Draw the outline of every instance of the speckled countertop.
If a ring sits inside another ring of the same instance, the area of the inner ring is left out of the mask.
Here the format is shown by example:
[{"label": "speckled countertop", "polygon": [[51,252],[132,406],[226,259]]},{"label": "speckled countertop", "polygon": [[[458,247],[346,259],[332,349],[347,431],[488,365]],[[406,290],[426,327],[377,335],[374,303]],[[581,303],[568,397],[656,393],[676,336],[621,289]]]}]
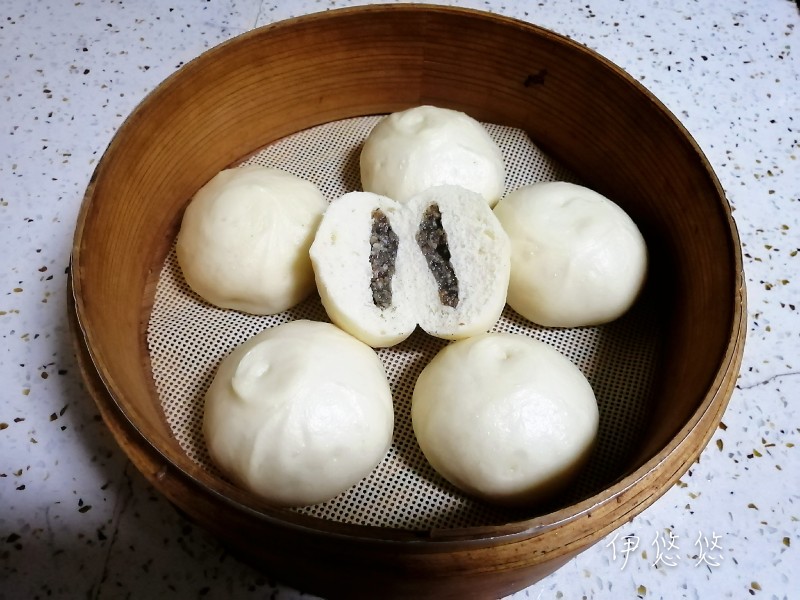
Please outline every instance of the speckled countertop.
[{"label": "speckled countertop", "polygon": [[[73,597],[110,598],[295,598],[301,595],[241,565],[200,529],[190,524],[144,481],[116,445],[82,387],[72,352],[66,320],[66,272],[76,216],[90,175],[116,129],[145,94],[176,69],[206,49],[254,27],[299,14],[361,3],[308,1],[283,3],[250,0],[21,2],[0,0],[0,333],[0,598]],[[515,594],[513,598],[796,598],[800,592],[800,142],[800,11],[794,0],[666,1],[583,0],[489,1],[459,3],[533,22],[578,40],[616,62],[656,94],[690,131],[709,158],[731,202],[742,239],[749,299],[748,337],[741,376],[722,423],[698,461],[679,483],[645,512],[541,582]]]}]

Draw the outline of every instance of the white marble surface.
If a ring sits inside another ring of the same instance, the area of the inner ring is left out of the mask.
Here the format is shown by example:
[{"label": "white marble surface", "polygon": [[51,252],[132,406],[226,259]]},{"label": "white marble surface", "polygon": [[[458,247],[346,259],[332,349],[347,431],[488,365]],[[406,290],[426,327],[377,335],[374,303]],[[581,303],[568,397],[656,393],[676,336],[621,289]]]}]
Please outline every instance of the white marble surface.
[{"label": "white marble surface", "polygon": [[[254,27],[291,16],[363,2],[273,2],[249,0],[33,1],[0,0],[0,335],[0,598],[71,597],[112,598],[295,598],[301,595],[239,564],[201,530],[185,521],[131,466],[105,428],[82,387],[72,355],[65,315],[66,270],[77,211],[90,175],[117,127],[147,92],[183,64],[206,49]],[[732,204],[743,242],[749,299],[748,337],[741,376],[720,428],[696,465],[677,485],[641,515],[549,577],[512,597],[517,598],[791,598],[800,593],[800,270],[800,9],[792,0],[686,0],[682,2],[605,0],[472,1],[459,4],[521,18],[574,38],[605,55],[647,86],[678,116],[708,156]],[[670,532],[676,547],[659,555]],[[637,550],[623,555],[625,535]]]}]

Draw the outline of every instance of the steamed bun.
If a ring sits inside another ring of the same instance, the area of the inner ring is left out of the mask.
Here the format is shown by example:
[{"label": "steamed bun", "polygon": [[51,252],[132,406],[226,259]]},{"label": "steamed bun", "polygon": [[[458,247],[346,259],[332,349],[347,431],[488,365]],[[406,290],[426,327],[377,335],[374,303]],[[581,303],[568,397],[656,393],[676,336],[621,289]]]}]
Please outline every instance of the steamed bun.
[{"label": "steamed bun", "polygon": [[392,346],[407,338],[418,325],[430,335],[446,339],[459,339],[487,331],[495,324],[505,306],[510,269],[510,243],[497,218],[481,196],[459,186],[444,185],[430,188],[401,204],[389,198],[368,192],[350,192],[333,201],[323,217],[310,251],[320,297],[330,319],[344,330],[374,347]]},{"label": "steamed bun", "polygon": [[565,182],[546,182],[525,186],[510,193],[496,205],[494,212],[512,241],[511,270],[507,302],[520,315],[539,325],[557,327],[576,327],[602,324],[618,318],[632,306],[645,282],[648,260],[645,240],[632,220],[618,205],[596,192],[581,186]]},{"label": "steamed bun", "polygon": [[346,490],[367,475],[384,458],[392,438],[394,413],[390,388],[381,362],[373,350],[329,323],[299,320],[270,328],[246,341],[223,360],[206,395],[203,429],[210,456],[216,465],[236,483],[277,506],[303,506],[325,501]]},{"label": "steamed bun", "polygon": [[431,106],[420,106],[387,115],[373,128],[365,141],[360,156],[361,179],[363,190],[389,197],[401,203],[433,186],[448,184],[459,185],[482,195],[490,207],[495,204],[504,192],[505,167],[500,149],[480,123],[463,112]]},{"label": "steamed bun", "polygon": [[314,288],[314,279],[308,251],[327,202],[318,188],[310,182],[278,169],[259,166],[246,166],[221,171],[198,191],[185,211],[177,241],[177,257],[187,283],[202,298],[214,305],[260,315],[282,312],[304,299]]},{"label": "steamed bun", "polygon": [[452,343],[441,350],[420,374],[412,396],[412,424],[419,446],[430,463],[439,474],[466,493],[496,504],[519,505],[541,501],[551,496],[572,480],[589,455],[598,430],[598,408],[591,386],[578,368],[556,350],[544,343],[520,334],[489,333]]}]

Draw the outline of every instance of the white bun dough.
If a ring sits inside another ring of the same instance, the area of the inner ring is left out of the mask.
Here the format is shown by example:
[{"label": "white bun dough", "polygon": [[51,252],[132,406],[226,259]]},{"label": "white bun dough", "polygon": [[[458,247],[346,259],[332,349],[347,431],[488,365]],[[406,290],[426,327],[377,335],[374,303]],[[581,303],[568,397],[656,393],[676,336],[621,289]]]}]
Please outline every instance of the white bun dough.
[{"label": "white bun dough", "polygon": [[612,321],[626,312],[636,300],[646,279],[648,259],[645,241],[634,222],[618,205],[596,192],[581,186],[565,182],[545,182],[522,187],[510,193],[496,205],[494,211],[510,238],[512,247],[511,270],[507,301],[514,310],[529,320],[542,326],[571,327],[596,325]]},{"label": "white bun dough", "polygon": [[373,301],[370,285],[372,270],[370,259],[371,248],[372,212],[378,208],[388,218],[395,233],[404,239],[408,239],[409,224],[402,205],[388,198],[365,192],[350,192],[332,201],[321,222],[310,250],[310,255],[322,304],[332,322],[360,340],[374,347],[390,347],[408,337],[418,324],[412,299],[413,284],[413,246],[409,243],[398,244],[392,287],[392,304],[384,308],[378,308]]},{"label": "white bun dough", "polygon": [[419,106],[385,116],[373,129],[365,141],[360,156],[361,181],[363,190],[386,196],[402,203],[430,187],[447,184],[459,185],[480,194],[492,207],[504,193],[505,169],[502,155],[498,146],[479,122],[462,112],[431,106]]},{"label": "white bun dough", "polygon": [[434,469],[462,491],[492,503],[503,505],[524,505],[544,501],[572,481],[592,449],[598,430],[598,408],[591,386],[578,368],[554,348],[521,334],[489,333],[453,343],[441,350],[420,374],[412,398],[412,424],[420,447]]},{"label": "white bun dough", "polygon": [[259,315],[279,313],[297,304],[315,288],[308,250],[327,203],[319,189],[311,183],[281,170],[259,166],[246,166],[221,171],[196,193],[185,212],[177,241],[177,257],[187,283],[203,299],[217,306]]},{"label": "white bun dough", "polygon": [[[333,201],[324,215],[310,252],[318,289],[323,305],[332,321],[346,331],[373,347],[392,346],[407,338],[418,325],[429,334],[446,339],[458,339],[486,331],[494,325],[504,308],[510,270],[510,243],[499,222],[481,196],[458,186],[437,186],[417,195],[404,204],[370,192],[351,192]],[[416,239],[420,223],[432,205],[438,206],[449,249],[449,261],[457,281],[458,297],[456,304],[444,304],[440,296],[440,288]],[[397,237],[397,250],[394,275],[391,279],[391,303],[386,306],[376,305],[371,288],[373,269],[370,256],[373,249],[372,230],[373,214],[376,209],[382,211]]]},{"label": "white bun dough", "polygon": [[309,505],[328,500],[349,488],[370,473],[386,454],[392,439],[394,417],[391,393],[382,363],[372,349],[329,323],[299,320],[268,329],[246,341],[223,360],[206,395],[203,428],[208,449],[213,462],[236,483],[274,505],[287,507]]}]

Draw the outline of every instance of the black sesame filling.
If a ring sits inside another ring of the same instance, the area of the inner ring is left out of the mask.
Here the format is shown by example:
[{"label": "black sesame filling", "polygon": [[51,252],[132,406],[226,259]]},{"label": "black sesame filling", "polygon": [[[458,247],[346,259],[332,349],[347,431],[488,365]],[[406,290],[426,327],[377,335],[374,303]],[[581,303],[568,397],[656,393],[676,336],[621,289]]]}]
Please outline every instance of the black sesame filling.
[{"label": "black sesame filling", "polygon": [[378,208],[371,212],[372,222],[370,241],[370,261],[372,272],[370,286],[374,305],[382,310],[392,305],[392,289],[391,284],[394,273],[398,247],[398,236],[393,230],[386,215]]},{"label": "black sesame filling", "polygon": [[438,204],[433,203],[426,209],[420,222],[416,238],[419,247],[426,259],[429,268],[437,284],[440,302],[443,305],[455,308],[459,301],[458,281],[450,260],[451,256],[448,245],[446,232],[443,228],[441,214]]}]

